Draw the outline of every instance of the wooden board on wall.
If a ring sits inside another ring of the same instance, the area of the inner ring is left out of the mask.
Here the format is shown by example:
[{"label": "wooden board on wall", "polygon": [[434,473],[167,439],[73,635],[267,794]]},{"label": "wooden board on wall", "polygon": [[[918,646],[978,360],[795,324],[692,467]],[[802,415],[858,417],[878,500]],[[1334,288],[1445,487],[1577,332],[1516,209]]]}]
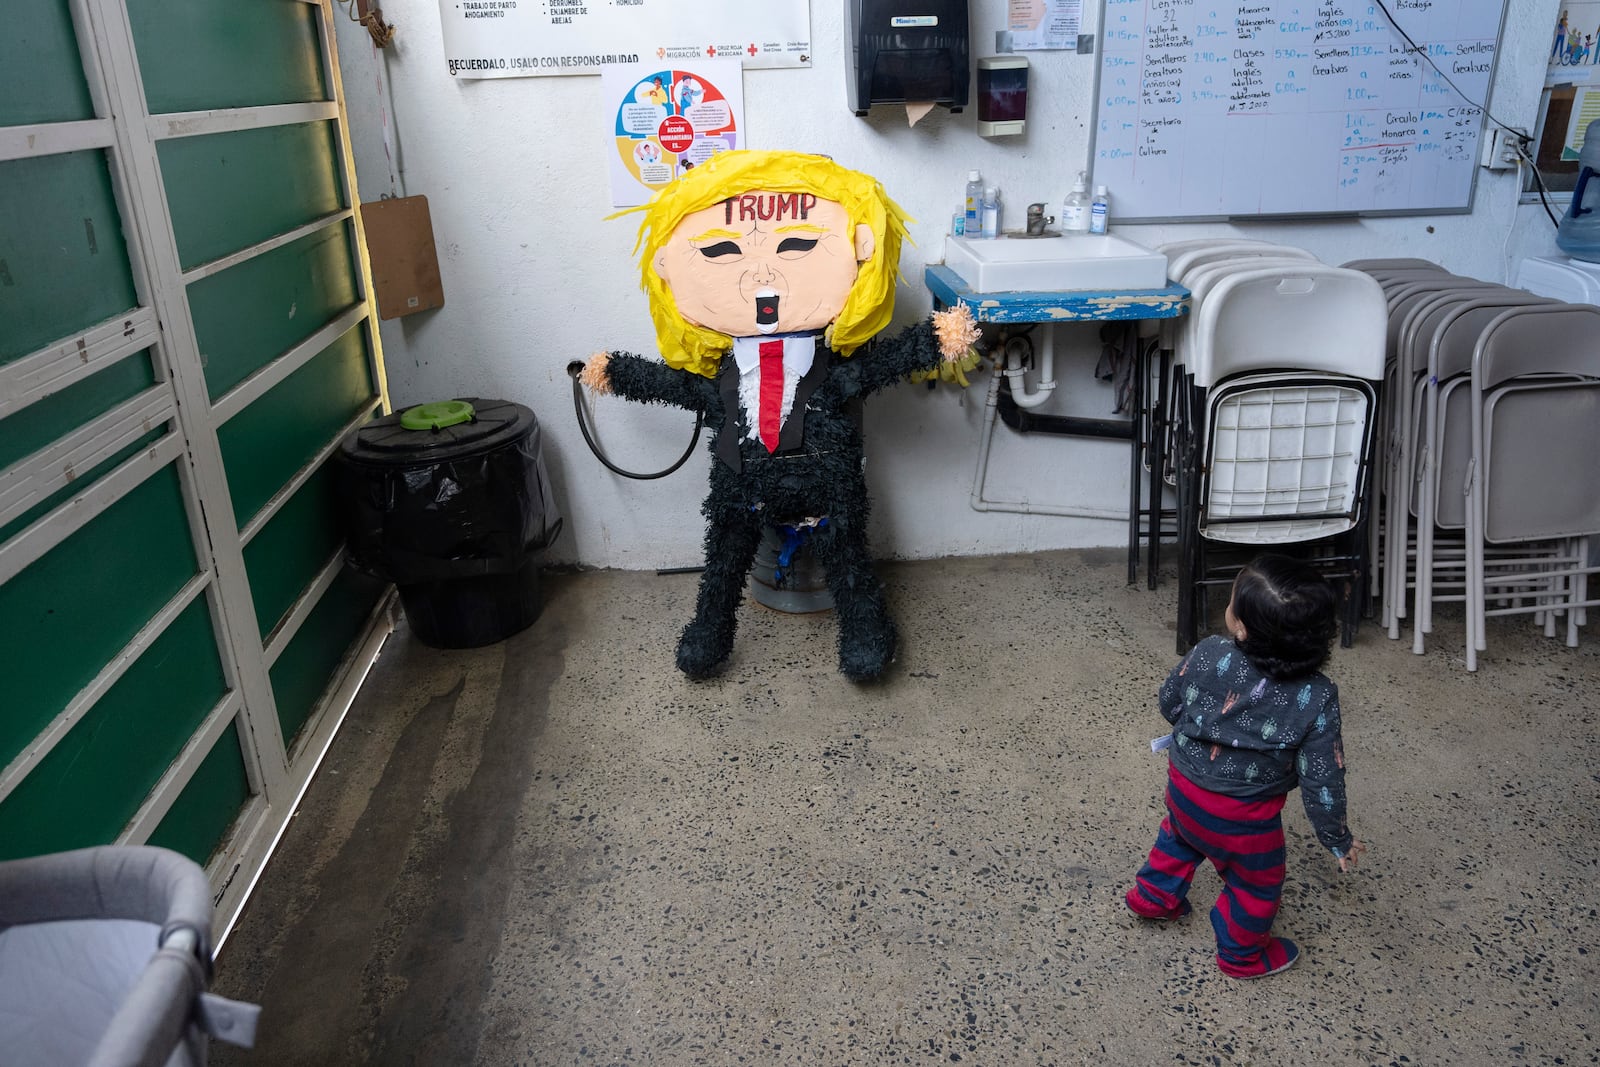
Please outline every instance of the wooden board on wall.
[{"label": "wooden board on wall", "polygon": [[361,209],[380,318],[389,319],[444,306],[444,299],[427,198],[419,195],[402,198],[389,198],[363,203]]}]

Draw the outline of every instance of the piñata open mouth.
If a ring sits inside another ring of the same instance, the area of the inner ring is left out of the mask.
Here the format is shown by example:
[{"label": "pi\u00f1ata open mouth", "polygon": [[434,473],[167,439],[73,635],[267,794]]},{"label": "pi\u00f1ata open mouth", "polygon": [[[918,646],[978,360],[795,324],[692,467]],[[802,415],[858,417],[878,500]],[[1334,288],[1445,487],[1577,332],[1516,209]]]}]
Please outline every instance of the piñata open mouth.
[{"label": "pi\u00f1ata open mouth", "polygon": [[759,331],[765,333],[771,333],[777,328],[779,315],[779,294],[771,289],[760,289],[755,293],[756,309],[756,324]]}]

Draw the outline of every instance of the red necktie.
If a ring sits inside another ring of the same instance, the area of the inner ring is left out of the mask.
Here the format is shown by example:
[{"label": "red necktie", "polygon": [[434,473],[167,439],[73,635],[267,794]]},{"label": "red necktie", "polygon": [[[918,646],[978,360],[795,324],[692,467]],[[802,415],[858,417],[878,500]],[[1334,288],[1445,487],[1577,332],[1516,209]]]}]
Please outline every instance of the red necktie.
[{"label": "red necktie", "polygon": [[782,404],[784,392],[783,351],[784,344],[782,340],[760,341],[759,348],[760,363],[758,428],[760,438],[770,453],[775,452],[778,446]]}]

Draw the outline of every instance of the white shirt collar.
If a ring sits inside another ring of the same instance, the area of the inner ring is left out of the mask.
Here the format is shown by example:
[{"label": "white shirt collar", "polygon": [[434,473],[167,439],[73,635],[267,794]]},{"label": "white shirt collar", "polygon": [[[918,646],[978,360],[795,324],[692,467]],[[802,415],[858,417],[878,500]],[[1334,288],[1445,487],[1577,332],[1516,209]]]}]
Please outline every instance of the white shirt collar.
[{"label": "white shirt collar", "polygon": [[805,333],[733,338],[733,354],[741,376],[758,368],[760,358],[759,347],[762,343],[773,340],[781,340],[784,345],[784,371],[803,377],[811,368],[814,361],[817,332]]}]

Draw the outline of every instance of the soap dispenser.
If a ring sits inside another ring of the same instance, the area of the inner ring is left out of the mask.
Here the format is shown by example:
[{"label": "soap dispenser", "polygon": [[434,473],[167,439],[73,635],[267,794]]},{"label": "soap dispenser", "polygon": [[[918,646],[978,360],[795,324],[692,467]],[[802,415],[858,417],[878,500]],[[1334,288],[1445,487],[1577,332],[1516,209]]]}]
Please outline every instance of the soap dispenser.
[{"label": "soap dispenser", "polygon": [[1109,198],[1107,186],[1103,184],[1098,184],[1095,190],[1095,195],[1091,204],[1089,233],[1097,235],[1103,235],[1107,233],[1109,221]]},{"label": "soap dispenser", "polygon": [[1061,214],[1061,228],[1063,233],[1068,235],[1087,234],[1090,226],[1090,203],[1087,190],[1086,172],[1080,171],[1072,190],[1064,199]]},{"label": "soap dispenser", "polygon": [[984,190],[982,212],[981,237],[987,239],[994,239],[1000,236],[1000,216],[1001,212],[999,190],[993,186],[987,186]]}]

